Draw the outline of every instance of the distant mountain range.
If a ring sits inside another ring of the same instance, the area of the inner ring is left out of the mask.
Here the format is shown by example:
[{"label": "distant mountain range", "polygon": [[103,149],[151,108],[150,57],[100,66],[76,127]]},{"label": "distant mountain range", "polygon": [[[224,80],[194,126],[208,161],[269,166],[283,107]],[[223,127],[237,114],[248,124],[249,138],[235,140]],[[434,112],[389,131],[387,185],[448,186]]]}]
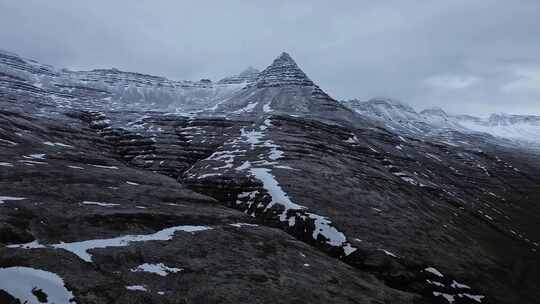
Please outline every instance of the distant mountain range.
[{"label": "distant mountain range", "polygon": [[[222,110],[239,113],[250,113],[263,110],[264,106],[256,107],[252,101],[257,99],[260,104],[260,96],[256,95],[248,96],[252,91],[241,89],[248,85],[260,88],[265,87],[270,89],[279,85],[280,78],[275,76],[286,70],[285,84],[301,85],[312,88],[310,92],[297,92],[296,96],[308,96],[320,101],[320,107],[341,107],[335,104],[324,104],[324,100],[330,98],[321,90],[297,67],[288,54],[283,54],[261,74],[257,69],[250,67],[237,75],[227,77],[216,82],[206,79],[195,81],[175,81],[162,77],[122,71],[113,68],[88,71],[71,71],[64,69],[59,69],[27,59],[10,52],[0,50],[0,88],[6,91],[16,91],[47,99],[53,99],[58,104],[86,103],[91,99],[92,107],[101,106],[108,109],[163,110],[180,113],[205,111],[209,109]],[[404,103],[386,98],[374,98],[368,101],[352,100],[342,101],[342,104],[365,116],[370,117],[385,124],[390,128],[396,128],[406,132],[426,133],[446,129],[453,129],[464,132],[480,132],[525,143],[540,144],[540,116],[528,115],[492,114],[486,119],[469,115],[448,114],[440,108],[428,109],[418,112]],[[285,113],[292,110],[291,105],[298,111],[308,111],[308,103],[302,103],[297,100],[287,106],[287,100],[273,103],[275,108]],[[236,98],[235,105],[226,110],[221,104],[241,90],[244,97]],[[274,93],[264,98],[275,99]],[[334,110],[330,109],[325,115]]]},{"label": "distant mountain range", "polygon": [[442,131],[449,129],[470,133],[480,132],[489,134],[493,136],[515,140],[525,144],[534,144],[535,146],[540,144],[540,116],[529,115],[492,114],[487,118],[482,118],[470,115],[461,115],[447,114],[442,108],[435,108],[427,109],[417,112],[410,106],[406,104],[395,100],[384,98],[375,98],[367,101],[353,100],[343,101],[343,104],[354,110],[360,114],[367,116],[382,122],[389,127],[403,132],[414,133],[418,135]]},{"label": "distant mountain range", "polygon": [[107,109],[124,109],[129,108],[141,110],[196,111],[212,106],[216,103],[228,97],[256,78],[258,71],[251,67],[238,75],[223,79],[215,83],[207,79],[202,79],[198,81],[175,81],[162,77],[122,71],[115,69],[100,69],[89,71],[72,71],[64,69],[57,69],[17,55],[6,51],[0,51],[0,87],[5,91],[13,91],[50,100],[51,103],[70,105],[74,103],[80,106],[90,102],[94,108],[100,106]]}]

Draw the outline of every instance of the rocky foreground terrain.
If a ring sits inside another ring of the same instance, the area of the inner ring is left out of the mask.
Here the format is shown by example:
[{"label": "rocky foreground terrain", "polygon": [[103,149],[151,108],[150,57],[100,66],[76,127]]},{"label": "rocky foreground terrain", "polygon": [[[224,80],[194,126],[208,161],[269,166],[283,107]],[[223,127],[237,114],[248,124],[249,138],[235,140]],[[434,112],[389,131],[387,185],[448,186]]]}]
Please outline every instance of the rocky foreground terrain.
[{"label": "rocky foreground terrain", "polygon": [[375,111],[334,100],[305,75],[286,52],[261,73],[253,69],[219,81],[177,82],[158,77],[115,70],[80,72],[59,70],[7,52],[0,52],[0,303],[537,303],[540,296],[540,258],[537,250],[540,234],[540,153],[511,141],[450,124],[442,126],[424,118],[378,119]]}]

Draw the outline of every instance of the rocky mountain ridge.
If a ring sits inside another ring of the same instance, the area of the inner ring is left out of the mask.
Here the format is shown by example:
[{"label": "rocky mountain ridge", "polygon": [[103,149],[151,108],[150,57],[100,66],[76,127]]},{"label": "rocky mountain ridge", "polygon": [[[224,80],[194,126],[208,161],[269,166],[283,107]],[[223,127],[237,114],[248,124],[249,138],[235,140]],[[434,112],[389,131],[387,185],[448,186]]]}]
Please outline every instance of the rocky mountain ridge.
[{"label": "rocky mountain ridge", "polygon": [[427,132],[431,133],[450,129],[462,132],[471,133],[479,132],[489,134],[493,136],[522,142],[526,146],[533,143],[535,147],[540,147],[540,116],[530,115],[514,115],[502,113],[496,114],[491,114],[488,118],[483,118],[470,115],[459,115],[449,114],[440,108],[435,108],[427,109],[417,112],[410,106],[398,101],[382,98],[365,101],[355,100],[343,101],[343,104],[363,115],[371,117],[395,128],[400,129],[405,132],[411,132],[419,134]]},{"label": "rocky mountain ridge", "polygon": [[[78,303],[502,303],[534,303],[539,296],[536,284],[540,262],[538,255],[540,159],[537,154],[477,133],[469,133],[450,128],[431,133],[402,131],[399,120],[393,125],[349,110],[322,91],[300,69],[288,54],[282,54],[257,78],[203,112],[186,114],[129,107],[131,99],[110,108],[105,99],[73,94],[68,104],[47,90],[36,94],[23,88],[0,86],[0,278],[13,277],[24,290],[18,294],[13,286],[0,285],[0,300],[16,304],[18,299],[73,299]],[[44,272],[53,279],[50,286],[38,280]]]},{"label": "rocky mountain ridge", "polygon": [[223,84],[236,84],[251,83],[255,82],[260,72],[260,71],[252,67],[248,67],[248,68],[239,74],[234,76],[227,77],[218,81],[218,83]]},{"label": "rocky mountain ridge", "polygon": [[59,70],[47,65],[43,65],[36,62],[5,51],[0,51],[0,84],[3,92],[13,92],[17,94],[25,94],[49,100],[51,104],[61,104],[68,106],[73,103],[77,103],[76,107],[84,107],[90,100],[92,104],[89,109],[101,106],[105,109],[119,109],[130,108],[136,110],[154,110],[178,112],[185,112],[196,111],[209,107],[226,98],[252,81],[257,74],[256,70],[250,68],[239,75],[223,79],[215,83],[207,79],[202,79],[198,81],[175,81],[162,77],[130,72],[126,72],[115,69],[98,69],[90,71],[72,71],[64,69]]}]

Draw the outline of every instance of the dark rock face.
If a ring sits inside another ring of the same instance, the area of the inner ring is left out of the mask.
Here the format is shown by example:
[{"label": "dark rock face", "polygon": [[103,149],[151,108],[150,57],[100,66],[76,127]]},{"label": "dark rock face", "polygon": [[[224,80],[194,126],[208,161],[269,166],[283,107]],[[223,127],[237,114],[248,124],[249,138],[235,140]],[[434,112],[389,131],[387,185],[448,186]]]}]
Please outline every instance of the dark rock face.
[{"label": "dark rock face", "polygon": [[[347,109],[325,94],[313,95],[318,89],[286,53],[282,55],[251,84],[217,107],[220,111],[189,115],[120,106],[110,108],[98,98],[74,97],[70,104],[43,91],[46,100],[27,90],[1,89],[0,100],[0,278],[14,273],[33,283],[39,270],[60,278],[54,287],[28,283],[28,292],[36,302],[45,295],[52,302],[59,294],[83,303],[535,303],[540,296],[537,286],[540,259],[537,253],[540,227],[540,155],[482,134],[465,133],[452,129],[418,135],[392,128]],[[9,285],[0,279],[0,302],[19,303]],[[106,75],[125,74],[116,70],[107,70]]]},{"label": "dark rock face", "polygon": [[260,88],[266,87],[287,86],[291,85],[296,86],[316,86],[297,65],[295,61],[290,56],[288,53],[283,53],[277,58],[276,58],[272,64],[259,74],[255,85]]}]

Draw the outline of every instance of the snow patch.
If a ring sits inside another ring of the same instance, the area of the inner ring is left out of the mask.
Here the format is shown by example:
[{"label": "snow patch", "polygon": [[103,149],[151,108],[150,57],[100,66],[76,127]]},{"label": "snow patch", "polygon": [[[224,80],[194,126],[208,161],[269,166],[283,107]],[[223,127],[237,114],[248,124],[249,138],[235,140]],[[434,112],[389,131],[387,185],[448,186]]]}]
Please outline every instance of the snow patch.
[{"label": "snow patch", "polygon": [[259,144],[262,142],[261,140],[264,135],[262,132],[253,130],[251,131],[246,131],[245,128],[242,128],[241,131],[241,135],[245,138],[247,142],[251,144],[252,148],[253,149],[255,145]]},{"label": "snow patch", "polygon": [[271,173],[271,170],[267,168],[251,168],[250,173],[254,175],[257,179],[263,182],[263,187],[267,190],[273,200],[267,205],[265,211],[271,208],[276,204],[284,206],[284,211],[281,213],[280,218],[281,221],[285,221],[287,216],[287,211],[292,209],[296,210],[305,209],[305,207],[297,204],[293,203],[288,196],[283,190],[280,186],[275,178]]},{"label": "snow patch", "polygon": [[7,201],[17,201],[26,199],[27,198],[18,197],[2,196],[0,196],[0,205],[5,203]]},{"label": "snow patch", "polygon": [[256,102],[249,103],[243,108],[233,112],[233,113],[238,114],[246,112],[250,112],[257,106],[257,102],[255,101]]},{"label": "snow patch", "polygon": [[314,214],[309,214],[310,218],[315,220],[315,228],[312,235],[315,240],[317,240],[319,235],[321,235],[328,239],[327,243],[333,246],[342,246],[346,242],[346,238],[344,234],[336,229],[335,227],[331,226],[331,221],[324,217]]},{"label": "snow patch", "polygon": [[184,270],[181,268],[174,268],[168,267],[162,263],[155,264],[145,263],[140,265],[135,268],[131,269],[131,272],[145,272],[152,273],[156,274],[160,276],[166,276],[170,273],[176,273]]},{"label": "snow patch", "polygon": [[45,145],[56,147],[55,146],[66,148],[73,148],[73,146],[57,142],[51,142],[47,141],[42,143]]},{"label": "snow patch", "polygon": [[240,171],[248,169],[251,167],[251,163],[249,161],[245,161],[242,165],[236,168],[237,171]]},{"label": "snow patch", "polygon": [[444,277],[444,275],[436,269],[433,267],[428,267],[423,270],[430,273],[431,273],[439,277]]},{"label": "snow patch", "polygon": [[271,105],[272,100],[269,101],[265,104],[263,106],[263,111],[266,113],[268,113],[272,111],[272,109],[270,105]]},{"label": "snow patch", "polygon": [[161,230],[153,234],[145,235],[130,235],[107,239],[100,239],[69,243],[61,243],[52,246],[55,248],[59,248],[64,249],[73,253],[80,257],[83,261],[92,262],[92,256],[87,252],[91,249],[113,247],[124,247],[133,242],[154,241],[167,241],[172,239],[176,231],[194,232],[212,229],[206,226],[177,226]]},{"label": "snow patch", "polygon": [[97,202],[89,201],[83,201],[82,204],[87,205],[95,205],[103,207],[109,207],[120,206],[120,204],[108,203]]},{"label": "snow patch", "polygon": [[83,260],[87,262],[92,262],[92,256],[88,251],[93,249],[115,247],[125,247],[134,242],[157,241],[166,241],[171,240],[177,231],[192,232],[190,233],[207,230],[211,230],[213,228],[206,226],[196,226],[186,225],[184,226],[177,226],[164,229],[151,234],[143,235],[129,235],[106,239],[98,239],[67,243],[62,242],[57,244],[44,245],[37,243],[31,248],[25,248],[21,246],[28,244],[18,245],[10,245],[10,248],[32,249],[39,248],[47,248],[51,247],[57,249],[63,249],[76,255]]},{"label": "snow patch", "polygon": [[426,279],[427,283],[440,287],[445,287],[445,285],[443,283],[435,281],[427,280]]},{"label": "snow patch", "polygon": [[344,141],[348,143],[354,144],[359,142],[358,137],[357,139],[356,135],[355,135],[351,137]]},{"label": "snow patch", "polygon": [[459,283],[454,280],[453,281],[451,285],[449,285],[453,288],[464,289],[470,289],[472,288],[467,285]]},{"label": "snow patch", "polygon": [[214,176],[219,176],[223,174],[219,173],[207,173],[209,174],[204,174],[199,176],[199,177],[196,178],[198,179],[202,179]]},{"label": "snow patch", "polygon": [[129,285],[131,286],[126,286],[126,289],[132,291],[141,291],[146,292],[147,290],[145,286],[141,285]]},{"label": "snow patch", "polygon": [[383,252],[387,255],[395,258],[397,258],[399,257],[395,254],[391,252],[384,249],[378,249],[378,250]]},{"label": "snow patch", "polygon": [[28,158],[35,159],[44,160],[46,156],[46,154],[31,154],[28,156],[23,156],[24,158]]},{"label": "snow patch", "polygon": [[461,294],[459,295],[461,295],[475,301],[479,303],[481,303],[483,298],[485,298],[485,296],[481,295],[473,295],[465,293]]},{"label": "snow patch", "polygon": [[230,224],[230,226],[237,227],[237,228],[248,227],[255,227],[259,226],[257,224],[243,223],[232,223],[234,224]]},{"label": "snow patch", "polygon": [[116,166],[110,166],[100,165],[88,164],[90,165],[97,168],[109,169],[113,169],[115,170],[120,169]]},{"label": "snow patch", "polygon": [[[280,221],[289,223],[289,226],[294,226],[295,220],[291,221],[290,219],[295,217],[288,217],[288,210],[302,210],[306,208],[291,201],[288,195],[283,190],[275,178],[271,173],[271,170],[266,168],[251,168],[250,173],[263,183],[263,187],[267,190],[271,198],[271,202],[266,206],[265,211],[276,205],[280,205],[284,207],[284,209],[279,216]],[[312,236],[316,241],[320,235],[327,239],[326,243],[332,246],[336,246],[343,247],[345,254],[348,255],[357,250],[348,243],[344,234],[331,225],[331,221],[322,216],[311,213],[307,213],[308,217],[314,220],[315,227]]]},{"label": "snow patch", "polygon": [[48,303],[75,303],[73,293],[66,289],[63,279],[54,273],[38,269],[26,267],[9,267],[7,268],[0,268],[0,275],[1,289],[5,291],[23,303],[34,304],[40,303],[36,296],[31,292],[35,289],[43,291],[47,296]]},{"label": "snow patch", "polygon": [[16,146],[19,144],[12,141],[3,139],[0,139],[0,143],[4,143],[8,144],[12,146]]},{"label": "snow patch", "polygon": [[8,245],[7,248],[12,248],[29,249],[40,249],[45,248],[47,247],[41,244],[36,240],[33,241],[28,243],[22,244],[20,244]]},{"label": "snow patch", "polygon": [[435,296],[437,296],[435,297],[441,296],[446,299],[449,303],[453,303],[455,301],[454,296],[455,295],[445,294],[447,293],[435,292],[434,290],[433,295]]}]

